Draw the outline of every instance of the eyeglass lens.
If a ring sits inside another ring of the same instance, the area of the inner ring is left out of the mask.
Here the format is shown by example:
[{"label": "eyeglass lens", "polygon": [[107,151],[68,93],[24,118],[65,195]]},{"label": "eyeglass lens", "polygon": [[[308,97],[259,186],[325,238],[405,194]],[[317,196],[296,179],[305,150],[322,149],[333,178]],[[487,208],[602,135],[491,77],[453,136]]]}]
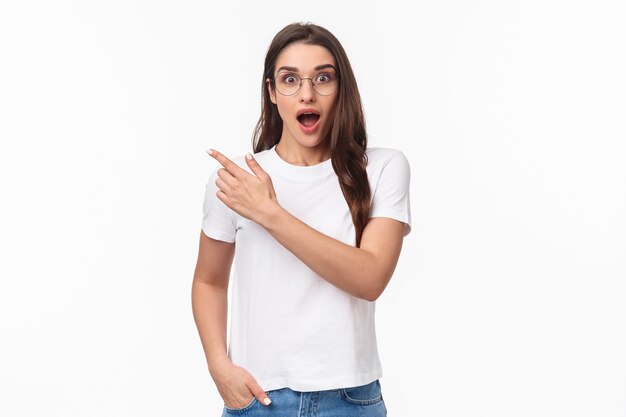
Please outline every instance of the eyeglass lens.
[{"label": "eyeglass lens", "polygon": [[279,73],[275,79],[275,84],[278,91],[284,95],[292,95],[299,91],[304,80],[308,80],[312,82],[314,90],[321,95],[328,95],[332,94],[336,91],[338,83],[336,74],[329,72],[318,73],[313,79],[306,78],[302,79],[295,73]]}]

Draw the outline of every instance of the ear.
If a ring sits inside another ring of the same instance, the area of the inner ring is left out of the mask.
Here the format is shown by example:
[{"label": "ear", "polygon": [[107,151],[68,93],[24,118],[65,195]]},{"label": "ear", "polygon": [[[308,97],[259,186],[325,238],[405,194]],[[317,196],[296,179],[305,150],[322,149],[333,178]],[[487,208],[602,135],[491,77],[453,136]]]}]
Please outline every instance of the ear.
[{"label": "ear", "polygon": [[276,104],[276,97],[275,92],[272,87],[271,82],[269,78],[267,78],[266,81],[267,86],[270,97],[271,102],[274,104]]}]

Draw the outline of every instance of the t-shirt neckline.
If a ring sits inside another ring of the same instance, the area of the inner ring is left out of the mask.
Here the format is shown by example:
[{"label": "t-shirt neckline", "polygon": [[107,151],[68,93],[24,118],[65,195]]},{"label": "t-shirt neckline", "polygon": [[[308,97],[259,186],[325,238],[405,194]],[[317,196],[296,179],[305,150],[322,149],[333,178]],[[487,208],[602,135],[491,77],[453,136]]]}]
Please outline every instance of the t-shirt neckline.
[{"label": "t-shirt neckline", "polygon": [[333,172],[332,161],[332,157],[315,165],[306,166],[294,165],[284,160],[276,151],[276,144],[270,150],[270,154],[275,162],[276,168],[285,175],[301,178],[318,178],[322,175]]}]

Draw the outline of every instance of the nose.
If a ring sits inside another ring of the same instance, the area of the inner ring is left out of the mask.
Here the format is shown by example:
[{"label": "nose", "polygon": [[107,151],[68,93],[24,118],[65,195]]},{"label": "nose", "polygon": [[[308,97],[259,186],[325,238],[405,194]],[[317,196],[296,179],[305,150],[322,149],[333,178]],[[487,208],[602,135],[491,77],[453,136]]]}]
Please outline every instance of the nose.
[{"label": "nose", "polygon": [[300,101],[303,102],[308,102],[313,101],[316,93],[315,92],[313,88],[313,84],[311,79],[307,78],[303,78],[305,79],[301,79],[302,83],[299,94],[300,94]]}]

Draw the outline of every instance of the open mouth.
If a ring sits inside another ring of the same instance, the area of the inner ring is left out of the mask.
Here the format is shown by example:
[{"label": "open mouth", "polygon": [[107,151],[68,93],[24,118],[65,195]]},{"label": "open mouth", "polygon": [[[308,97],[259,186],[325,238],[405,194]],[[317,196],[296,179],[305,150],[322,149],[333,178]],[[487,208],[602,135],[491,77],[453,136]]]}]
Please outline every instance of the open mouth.
[{"label": "open mouth", "polygon": [[304,125],[306,127],[311,127],[315,125],[318,121],[320,117],[318,114],[310,113],[307,113],[297,116],[297,118],[300,124]]}]

